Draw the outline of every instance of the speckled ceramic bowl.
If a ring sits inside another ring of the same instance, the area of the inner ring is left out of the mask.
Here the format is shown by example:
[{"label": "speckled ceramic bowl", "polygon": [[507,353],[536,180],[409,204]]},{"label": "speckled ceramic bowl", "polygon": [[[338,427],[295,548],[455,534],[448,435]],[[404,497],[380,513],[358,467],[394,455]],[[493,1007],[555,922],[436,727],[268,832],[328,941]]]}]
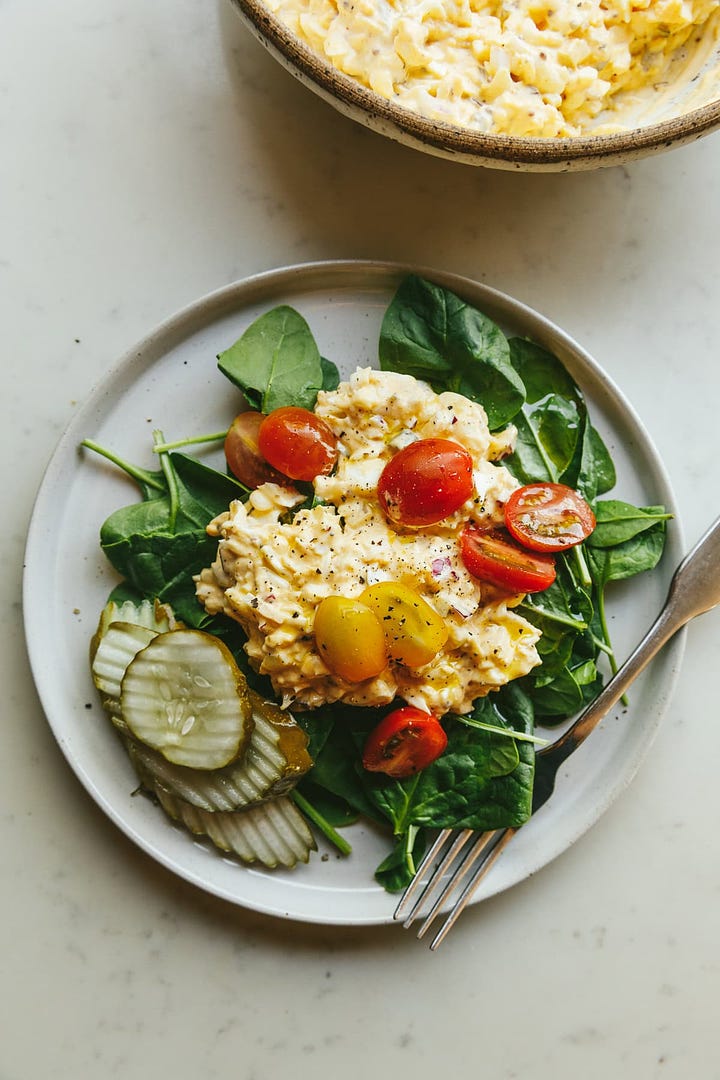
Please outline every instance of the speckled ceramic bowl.
[{"label": "speckled ceramic bowl", "polygon": [[248,27],[276,59],[304,84],[342,113],[385,136],[425,152],[469,164],[509,170],[554,172],[587,170],[628,162],[694,141],[720,127],[720,42],[704,43],[695,54],[686,55],[676,67],[677,77],[659,87],[651,87],[625,119],[630,127],[618,134],[550,139],[485,134],[425,118],[382,97],[334,68],[297,38],[270,11],[261,0],[231,0]]}]

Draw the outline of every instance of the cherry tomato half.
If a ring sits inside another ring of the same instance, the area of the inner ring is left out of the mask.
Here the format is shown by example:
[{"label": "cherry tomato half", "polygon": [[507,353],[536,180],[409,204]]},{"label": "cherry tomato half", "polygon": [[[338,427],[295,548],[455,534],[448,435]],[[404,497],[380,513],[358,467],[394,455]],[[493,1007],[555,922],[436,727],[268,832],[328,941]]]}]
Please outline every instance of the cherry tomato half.
[{"label": "cherry tomato half", "polygon": [[389,520],[401,526],[421,527],[435,524],[456,511],[473,493],[472,458],[466,449],[451,440],[435,438],[417,440],[397,452],[384,468],[378,483],[378,499]]},{"label": "cherry tomato half", "polygon": [[287,478],[273,468],[261,454],[258,445],[258,433],[261,425],[265,418],[264,414],[249,410],[238,415],[231,425],[225,438],[224,449],[228,467],[235,477],[248,488],[253,489],[266,482],[287,484]]},{"label": "cherry tomato half", "polygon": [[375,677],[386,668],[388,661],[383,627],[371,608],[358,600],[333,595],[322,599],[316,611],[314,621],[314,632],[317,649],[329,669],[345,681],[356,683]]},{"label": "cherry tomato half", "polygon": [[338,456],[336,438],[325,421],[309,410],[295,406],[286,406],[274,410],[267,415],[260,428],[258,439],[260,452],[272,466],[291,479],[309,481],[320,475],[328,475],[334,467]]},{"label": "cherry tomato half", "polygon": [[436,717],[414,706],[405,706],[388,713],[368,737],[363,750],[362,762],[365,769],[397,778],[407,777],[415,774],[438,758],[444,751],[447,745],[447,735]]},{"label": "cherry tomato half", "polygon": [[439,614],[415,591],[400,583],[385,581],[366,587],[358,598],[374,612],[382,627],[388,653],[391,658],[412,668],[422,667],[433,659],[448,639],[448,628]]},{"label": "cherry tomato half", "polygon": [[551,585],[556,575],[553,556],[528,551],[517,544],[504,529],[481,529],[472,525],[466,525],[460,536],[460,553],[466,569],[474,576],[508,591],[528,593],[542,591]]},{"label": "cherry tomato half", "polygon": [[557,483],[535,483],[517,489],[507,501],[505,509],[506,526],[513,537],[520,543],[534,551],[557,552],[578,544],[585,540],[594,530],[596,522],[594,513],[586,501],[573,488]]}]

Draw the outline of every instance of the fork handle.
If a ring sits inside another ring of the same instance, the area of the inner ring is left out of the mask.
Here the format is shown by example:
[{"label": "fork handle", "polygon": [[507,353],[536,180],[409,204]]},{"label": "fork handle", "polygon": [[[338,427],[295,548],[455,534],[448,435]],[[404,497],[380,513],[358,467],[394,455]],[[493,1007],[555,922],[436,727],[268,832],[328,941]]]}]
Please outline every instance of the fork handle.
[{"label": "fork handle", "polygon": [[718,518],[676,569],[672,579],[665,604],[649,631],[598,696],[564,734],[549,746],[538,752],[538,757],[549,753],[558,764],[563,761],[584,741],[610,709],[615,705],[635,679],[673,635],[695,616],[711,609],[720,602],[720,518]]}]

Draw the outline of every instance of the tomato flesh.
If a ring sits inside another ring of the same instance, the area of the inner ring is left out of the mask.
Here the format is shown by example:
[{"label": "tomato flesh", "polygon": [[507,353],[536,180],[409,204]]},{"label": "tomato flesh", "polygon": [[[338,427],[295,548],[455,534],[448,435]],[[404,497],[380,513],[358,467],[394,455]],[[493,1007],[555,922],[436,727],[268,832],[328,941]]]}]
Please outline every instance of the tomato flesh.
[{"label": "tomato flesh", "polygon": [[414,706],[404,706],[391,712],[372,730],[365,743],[362,758],[363,767],[369,771],[382,773],[395,778],[404,778],[415,774],[436,760],[447,747],[447,735],[436,717]]},{"label": "tomato flesh", "polygon": [[297,406],[287,406],[271,411],[260,426],[258,437],[259,450],[266,460],[281,473],[293,480],[310,481],[319,475],[328,475],[334,468],[338,454],[336,437],[326,422],[311,411]]},{"label": "tomato flesh", "polygon": [[323,599],[316,610],[314,622],[314,632],[317,649],[328,668],[342,679],[351,683],[358,683],[377,676],[384,670],[388,662],[383,628],[373,611],[366,605],[357,600],[334,595]]},{"label": "tomato flesh", "polygon": [[507,501],[505,509],[505,520],[509,533],[520,543],[531,550],[543,552],[559,552],[584,541],[594,530],[596,522],[592,509],[579,493],[565,485],[557,483],[535,483],[518,488]]},{"label": "tomato flesh", "polygon": [[397,452],[384,468],[378,483],[378,498],[385,513],[391,522],[401,526],[422,527],[436,524],[460,508],[473,494],[472,459],[467,450],[451,440],[435,438],[417,440]]},{"label": "tomato flesh", "polygon": [[288,479],[271,466],[260,452],[258,444],[258,433],[265,416],[259,412],[248,410],[238,415],[233,421],[225,437],[224,450],[229,469],[236,478],[248,488],[253,489],[267,482],[286,484]]},{"label": "tomato flesh", "polygon": [[510,592],[530,593],[544,590],[555,580],[556,572],[553,556],[529,551],[518,545],[504,529],[483,529],[467,524],[460,535],[460,551],[462,560],[469,573],[478,578]]},{"label": "tomato flesh", "polygon": [[387,581],[368,586],[361,594],[359,599],[374,611],[383,628],[388,654],[394,660],[412,668],[419,668],[429,663],[437,654],[448,639],[448,629],[442,617],[414,590],[400,583]]}]

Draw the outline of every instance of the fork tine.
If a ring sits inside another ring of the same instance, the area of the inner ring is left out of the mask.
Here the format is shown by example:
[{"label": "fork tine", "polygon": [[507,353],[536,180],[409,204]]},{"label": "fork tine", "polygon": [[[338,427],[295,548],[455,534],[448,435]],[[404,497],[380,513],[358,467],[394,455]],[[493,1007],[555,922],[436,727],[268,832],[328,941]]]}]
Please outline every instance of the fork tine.
[{"label": "fork tine", "polygon": [[455,869],[444,881],[439,881],[432,893],[435,897],[433,905],[426,913],[423,924],[418,931],[418,938],[422,938],[426,934],[448,900],[460,887],[479,859],[483,856],[483,866],[488,857],[487,851],[492,842],[498,835],[498,829],[480,834],[473,832],[469,833],[475,840]]},{"label": "fork tine", "polygon": [[[397,919],[405,915],[404,927],[408,928],[419,913],[421,908],[426,906],[442,883],[444,875],[450,868],[468,840],[475,835],[472,830],[467,829],[456,832],[445,828],[438,836],[419,866],[414,878],[396,909],[395,918]],[[453,840],[433,868],[429,878],[423,882],[423,874],[433,863],[449,840]],[[409,903],[418,892],[418,898],[408,911]]]},{"label": "fork tine", "polygon": [[[395,920],[401,919],[407,912],[415,895],[420,892],[420,902],[422,899],[423,875],[439,855],[445,843],[451,835],[452,829],[443,829],[438,834],[433,843],[424,856],[417,868],[415,875],[403,894],[396,908],[393,916]],[[410,913],[412,915],[418,905],[416,902]]]},{"label": "fork tine", "polygon": [[[508,828],[501,831],[498,840],[466,885],[456,904],[448,915],[442,927],[430,944],[430,949],[434,951],[442,942],[476,891],[480,884],[495,862],[518,830],[514,828]],[[425,930],[425,924],[422,929],[423,934]],[[497,835],[497,831],[491,835]]]}]

